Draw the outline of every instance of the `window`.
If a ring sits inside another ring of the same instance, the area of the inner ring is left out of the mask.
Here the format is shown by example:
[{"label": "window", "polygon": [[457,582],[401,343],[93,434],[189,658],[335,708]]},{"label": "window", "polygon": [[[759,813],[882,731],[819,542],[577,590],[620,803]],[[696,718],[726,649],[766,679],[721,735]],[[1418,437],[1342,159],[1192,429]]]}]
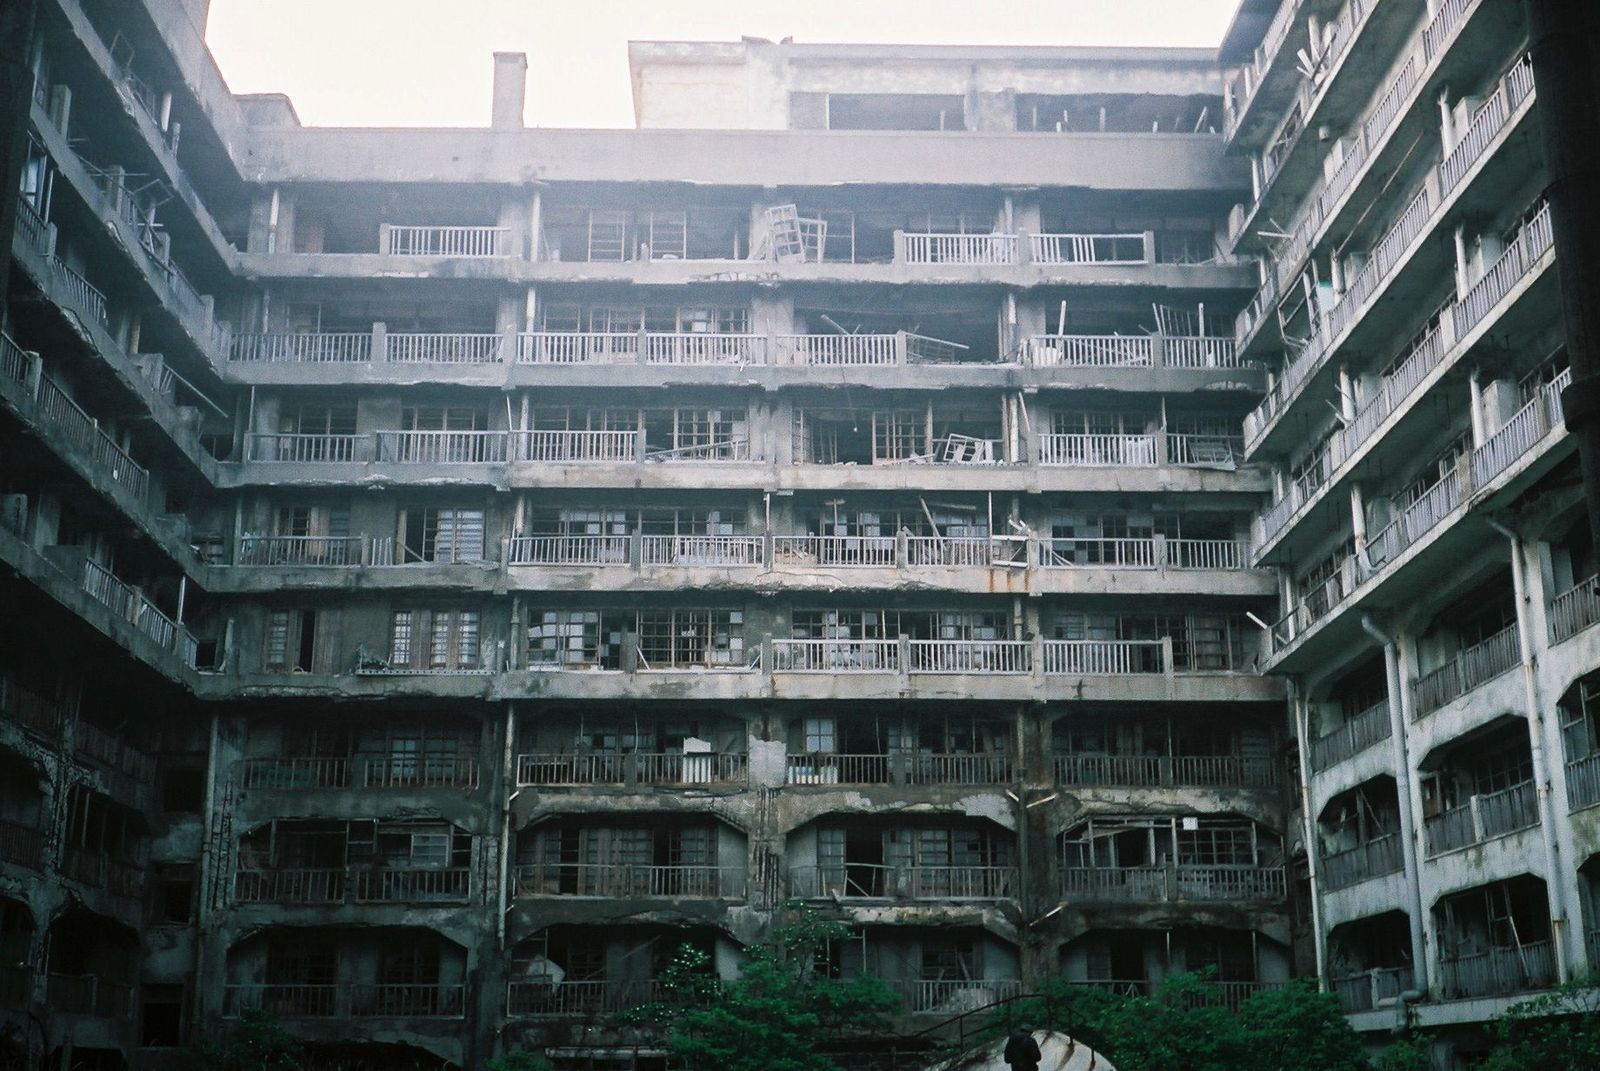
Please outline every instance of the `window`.
[{"label": "window", "polygon": [[463,562],[484,560],[485,530],[485,511],[481,509],[426,508],[401,511],[399,522],[399,540],[403,553],[403,562]]},{"label": "window", "polygon": [[317,641],[318,612],[314,610],[274,610],[269,612],[264,640],[263,667],[268,672],[309,672],[322,670]]},{"label": "window", "polygon": [[[392,667],[437,670],[467,670],[480,668],[480,614],[474,610],[400,610],[394,612],[392,618],[389,662]],[[425,651],[420,642],[426,639]]]},{"label": "window", "polygon": [[568,668],[621,669],[622,636],[626,621],[624,614],[591,610],[549,610],[532,612],[528,629],[527,657],[530,665],[543,668]]},{"label": "window", "polygon": [[642,611],[638,617],[639,654],[642,668],[737,666],[743,665],[742,611],[696,610]]},{"label": "window", "polygon": [[805,752],[813,754],[824,754],[833,753],[835,749],[835,720],[831,718],[806,718],[803,723]]}]

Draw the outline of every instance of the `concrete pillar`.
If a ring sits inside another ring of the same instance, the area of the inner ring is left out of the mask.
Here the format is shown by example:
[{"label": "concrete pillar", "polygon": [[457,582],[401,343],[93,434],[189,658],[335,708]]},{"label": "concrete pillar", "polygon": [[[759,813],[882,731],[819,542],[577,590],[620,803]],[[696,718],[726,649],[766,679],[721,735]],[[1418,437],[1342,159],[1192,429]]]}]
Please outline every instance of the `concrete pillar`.
[{"label": "concrete pillar", "polygon": [[1469,260],[1464,225],[1458,224],[1454,230],[1453,239],[1454,243],[1456,287],[1458,295],[1465,294],[1470,287],[1468,272],[1469,266]]},{"label": "concrete pillar", "polygon": [[526,91],[527,58],[525,53],[515,52],[495,52],[494,57],[491,121],[491,128],[497,130],[509,130],[522,129],[524,125],[524,103]]},{"label": "concrete pillar", "polygon": [[1485,430],[1484,401],[1479,369],[1474,367],[1469,374],[1470,405],[1469,410],[1473,448],[1478,448],[1483,445],[1487,437]]},{"label": "concrete pillar", "polygon": [[1448,154],[1455,145],[1455,138],[1453,114],[1449,99],[1448,89],[1442,89],[1437,99],[1437,104],[1440,115],[1440,139],[1443,153]]}]

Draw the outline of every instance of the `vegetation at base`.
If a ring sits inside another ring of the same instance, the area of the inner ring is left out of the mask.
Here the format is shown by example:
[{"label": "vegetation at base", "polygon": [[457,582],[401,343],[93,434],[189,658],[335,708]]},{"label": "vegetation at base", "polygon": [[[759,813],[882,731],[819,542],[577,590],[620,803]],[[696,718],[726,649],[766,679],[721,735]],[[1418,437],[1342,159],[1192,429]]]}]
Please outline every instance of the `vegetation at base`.
[{"label": "vegetation at base", "polygon": [[1554,990],[1513,1006],[1493,1025],[1494,1045],[1481,1071],[1593,1071],[1600,1066],[1600,983],[1599,974],[1582,983],[1568,983]]},{"label": "vegetation at base", "polygon": [[706,952],[687,946],[681,948],[660,979],[666,999],[629,1013],[634,1022],[656,1022],[668,1028],[664,1044],[684,1071],[838,1071],[838,1065],[826,1054],[827,1043],[885,1032],[900,1001],[884,982],[870,976],[841,981],[818,969],[830,943],[847,939],[852,932],[847,924],[822,920],[808,909],[791,907],[764,944],[750,947],[737,980],[718,980]]}]

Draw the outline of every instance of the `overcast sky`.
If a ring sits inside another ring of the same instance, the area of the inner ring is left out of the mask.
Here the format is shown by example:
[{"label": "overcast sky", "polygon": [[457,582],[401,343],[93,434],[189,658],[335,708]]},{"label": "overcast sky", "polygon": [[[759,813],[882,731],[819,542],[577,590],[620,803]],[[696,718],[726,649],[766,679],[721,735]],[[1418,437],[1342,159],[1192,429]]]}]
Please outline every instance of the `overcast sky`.
[{"label": "overcast sky", "polygon": [[625,43],[631,39],[732,40],[747,36],[814,42],[1075,45],[1216,45],[1239,0],[212,0],[207,38],[233,92],[283,92],[291,96],[303,122],[316,125],[486,126],[490,108],[491,52],[524,51],[530,56],[528,125],[625,128],[633,123]]}]

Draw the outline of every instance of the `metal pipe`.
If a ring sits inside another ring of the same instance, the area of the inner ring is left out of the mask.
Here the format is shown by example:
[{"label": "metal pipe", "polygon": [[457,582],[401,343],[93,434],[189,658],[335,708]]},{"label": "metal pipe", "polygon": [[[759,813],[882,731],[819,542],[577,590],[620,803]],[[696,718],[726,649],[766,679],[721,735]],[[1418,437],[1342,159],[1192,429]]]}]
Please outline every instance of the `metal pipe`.
[{"label": "metal pipe", "polygon": [[1302,816],[1303,835],[1306,847],[1311,893],[1311,909],[1316,969],[1319,991],[1327,991],[1327,973],[1325,936],[1322,919],[1319,873],[1319,854],[1315,819],[1312,811],[1309,784],[1310,773],[1308,765],[1309,735],[1309,721],[1306,701],[1292,677],[1288,681],[1291,692],[1297,738],[1297,765]]},{"label": "metal pipe", "polygon": [[1370,614],[1363,613],[1360,620],[1362,629],[1383,646],[1391,727],[1392,763],[1396,779],[1402,853],[1409,895],[1408,918],[1415,986],[1426,993],[1428,984],[1416,821],[1410,791],[1412,777],[1406,736],[1403,703],[1403,684],[1396,641],[1375,624]]}]

